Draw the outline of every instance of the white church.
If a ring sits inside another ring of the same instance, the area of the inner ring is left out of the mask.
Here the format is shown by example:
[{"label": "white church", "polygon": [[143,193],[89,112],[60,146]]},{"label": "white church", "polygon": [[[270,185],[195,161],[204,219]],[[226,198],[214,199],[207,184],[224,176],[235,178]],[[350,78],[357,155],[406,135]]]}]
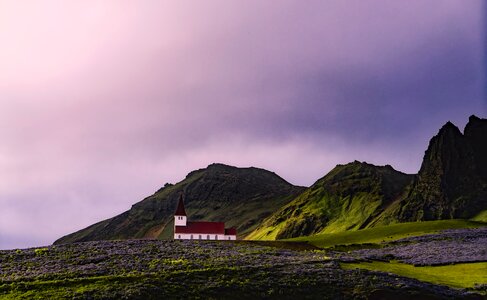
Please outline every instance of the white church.
[{"label": "white church", "polygon": [[185,209],[182,195],[180,195],[179,202],[174,217],[174,239],[206,240],[236,240],[237,232],[235,228],[225,228],[225,222],[191,222],[187,221],[187,215]]}]

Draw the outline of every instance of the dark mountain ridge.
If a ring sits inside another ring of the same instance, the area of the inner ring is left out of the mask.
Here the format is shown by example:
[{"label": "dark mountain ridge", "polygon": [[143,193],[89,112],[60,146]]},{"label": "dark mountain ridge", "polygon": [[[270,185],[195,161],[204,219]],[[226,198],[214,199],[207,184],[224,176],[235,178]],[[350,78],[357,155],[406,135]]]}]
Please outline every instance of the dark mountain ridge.
[{"label": "dark mountain ridge", "polygon": [[153,195],[133,205],[131,209],[110,219],[97,223],[79,231],[58,239],[55,244],[97,240],[125,239],[136,238],[157,238],[168,239],[172,237],[173,223],[173,216],[179,195],[184,192],[186,206],[190,220],[222,221],[227,223],[227,227],[236,227],[240,236],[244,236],[274,211],[294,198],[302,192],[305,188],[292,185],[274,173],[258,168],[240,168],[219,164],[211,164],[206,168],[190,172],[184,180],[174,185],[167,184]]},{"label": "dark mountain ridge", "polygon": [[339,165],[309,188],[295,200],[285,206],[264,221],[249,237],[253,239],[281,239],[320,233],[329,233],[367,228],[394,223],[461,218],[466,219],[473,218],[481,212],[487,210],[487,120],[471,116],[463,134],[453,123],[447,122],[431,140],[427,149],[419,172],[415,175],[409,175],[396,171],[389,166],[382,167],[356,161],[346,165]]},{"label": "dark mountain ridge", "polygon": [[174,185],[167,184],[153,195],[133,205],[131,209],[115,217],[98,223],[57,240],[57,243],[111,239],[154,238],[168,239],[172,237],[173,215],[179,194],[183,191],[189,215],[192,220],[223,221],[229,226],[237,227],[240,238],[255,239],[279,239],[319,233],[328,233],[366,228],[400,222],[462,218],[467,219],[487,210],[487,120],[471,116],[463,134],[453,123],[447,122],[431,140],[425,154],[418,174],[408,175],[395,170],[390,166],[377,166],[357,161],[344,165],[338,165],[309,188],[293,186],[274,173],[258,168],[238,168],[221,164],[212,164],[206,168],[190,172],[184,180]]}]

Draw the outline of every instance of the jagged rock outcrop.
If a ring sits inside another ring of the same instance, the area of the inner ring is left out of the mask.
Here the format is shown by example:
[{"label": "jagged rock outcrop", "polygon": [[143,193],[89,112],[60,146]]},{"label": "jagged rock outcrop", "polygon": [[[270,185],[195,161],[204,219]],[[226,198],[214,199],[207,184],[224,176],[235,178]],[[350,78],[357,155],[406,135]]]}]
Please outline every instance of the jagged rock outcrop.
[{"label": "jagged rock outcrop", "polygon": [[444,125],[436,136],[432,138],[425,153],[421,168],[414,182],[402,201],[397,213],[397,221],[407,221],[430,220],[460,218],[471,218],[481,211],[487,209],[487,170],[486,166],[487,148],[486,144],[487,138],[487,120],[471,116],[463,135],[456,126],[449,122]]},{"label": "jagged rock outcrop", "polygon": [[469,121],[464,130],[464,134],[465,138],[471,147],[474,155],[474,161],[476,168],[476,170],[484,182],[487,182],[487,119],[481,119],[473,115],[469,119]]},{"label": "jagged rock outcrop", "polygon": [[259,168],[240,168],[219,164],[212,164],[206,168],[194,171],[188,174],[184,180],[174,185],[167,184],[153,195],[133,205],[131,209],[119,215],[58,239],[54,244],[69,243],[83,241],[120,239],[141,238],[171,238],[173,229],[173,216],[180,193],[184,193],[186,207],[191,220],[221,221],[226,222],[227,227],[236,227],[240,236],[244,236],[258,225],[266,217],[293,199],[302,192],[305,188],[292,185],[274,173]]}]

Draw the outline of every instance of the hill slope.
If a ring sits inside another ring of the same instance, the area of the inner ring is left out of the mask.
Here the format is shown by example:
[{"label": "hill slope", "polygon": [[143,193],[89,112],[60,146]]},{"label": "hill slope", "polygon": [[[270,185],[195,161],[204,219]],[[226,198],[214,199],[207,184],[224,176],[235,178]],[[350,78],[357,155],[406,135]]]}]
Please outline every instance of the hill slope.
[{"label": "hill slope", "polygon": [[396,171],[390,166],[380,167],[356,161],[345,165],[339,165],[309,188],[296,199],[268,218],[261,226],[248,236],[249,239],[276,239],[289,238],[319,233],[330,233],[364,228],[390,204],[402,194],[405,188],[413,180],[413,175],[409,175]]},{"label": "hill slope", "polygon": [[237,228],[239,236],[243,236],[253,229],[267,216],[293,199],[302,192],[305,188],[293,186],[274,173],[259,168],[238,168],[221,164],[213,164],[204,169],[197,170],[188,174],[184,180],[174,185],[167,184],[153,195],[133,205],[130,210],[112,218],[95,224],[79,231],[58,239],[55,244],[85,241],[138,238],[172,238],[173,216],[180,192],[184,192],[187,211],[191,220],[221,221],[226,222],[228,227],[233,226]]},{"label": "hill slope", "polygon": [[487,212],[487,120],[471,116],[463,134],[452,122],[447,122],[431,140],[425,153],[421,168],[417,175],[408,175],[395,171],[390,166],[380,167],[358,162],[338,166],[308,189],[296,199],[265,220],[262,225],[249,235],[247,239],[282,239],[321,233],[330,233],[367,228],[401,222],[453,219],[473,219],[483,221]]}]

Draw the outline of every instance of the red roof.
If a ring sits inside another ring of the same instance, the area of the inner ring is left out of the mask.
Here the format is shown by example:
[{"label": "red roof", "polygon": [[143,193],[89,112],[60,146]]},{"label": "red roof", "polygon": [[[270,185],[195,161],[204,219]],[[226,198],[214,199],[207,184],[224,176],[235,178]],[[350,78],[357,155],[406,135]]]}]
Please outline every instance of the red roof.
[{"label": "red roof", "polygon": [[184,206],[183,197],[181,193],[179,200],[177,208],[175,212],[175,215],[182,216],[186,216],[186,214]]},{"label": "red roof", "polygon": [[187,222],[187,226],[175,226],[175,233],[185,233],[189,234],[193,233],[198,234],[225,234],[224,222]]},{"label": "red roof", "polygon": [[225,235],[236,235],[237,233],[236,229],[234,228],[228,228],[226,229],[225,230]]}]

